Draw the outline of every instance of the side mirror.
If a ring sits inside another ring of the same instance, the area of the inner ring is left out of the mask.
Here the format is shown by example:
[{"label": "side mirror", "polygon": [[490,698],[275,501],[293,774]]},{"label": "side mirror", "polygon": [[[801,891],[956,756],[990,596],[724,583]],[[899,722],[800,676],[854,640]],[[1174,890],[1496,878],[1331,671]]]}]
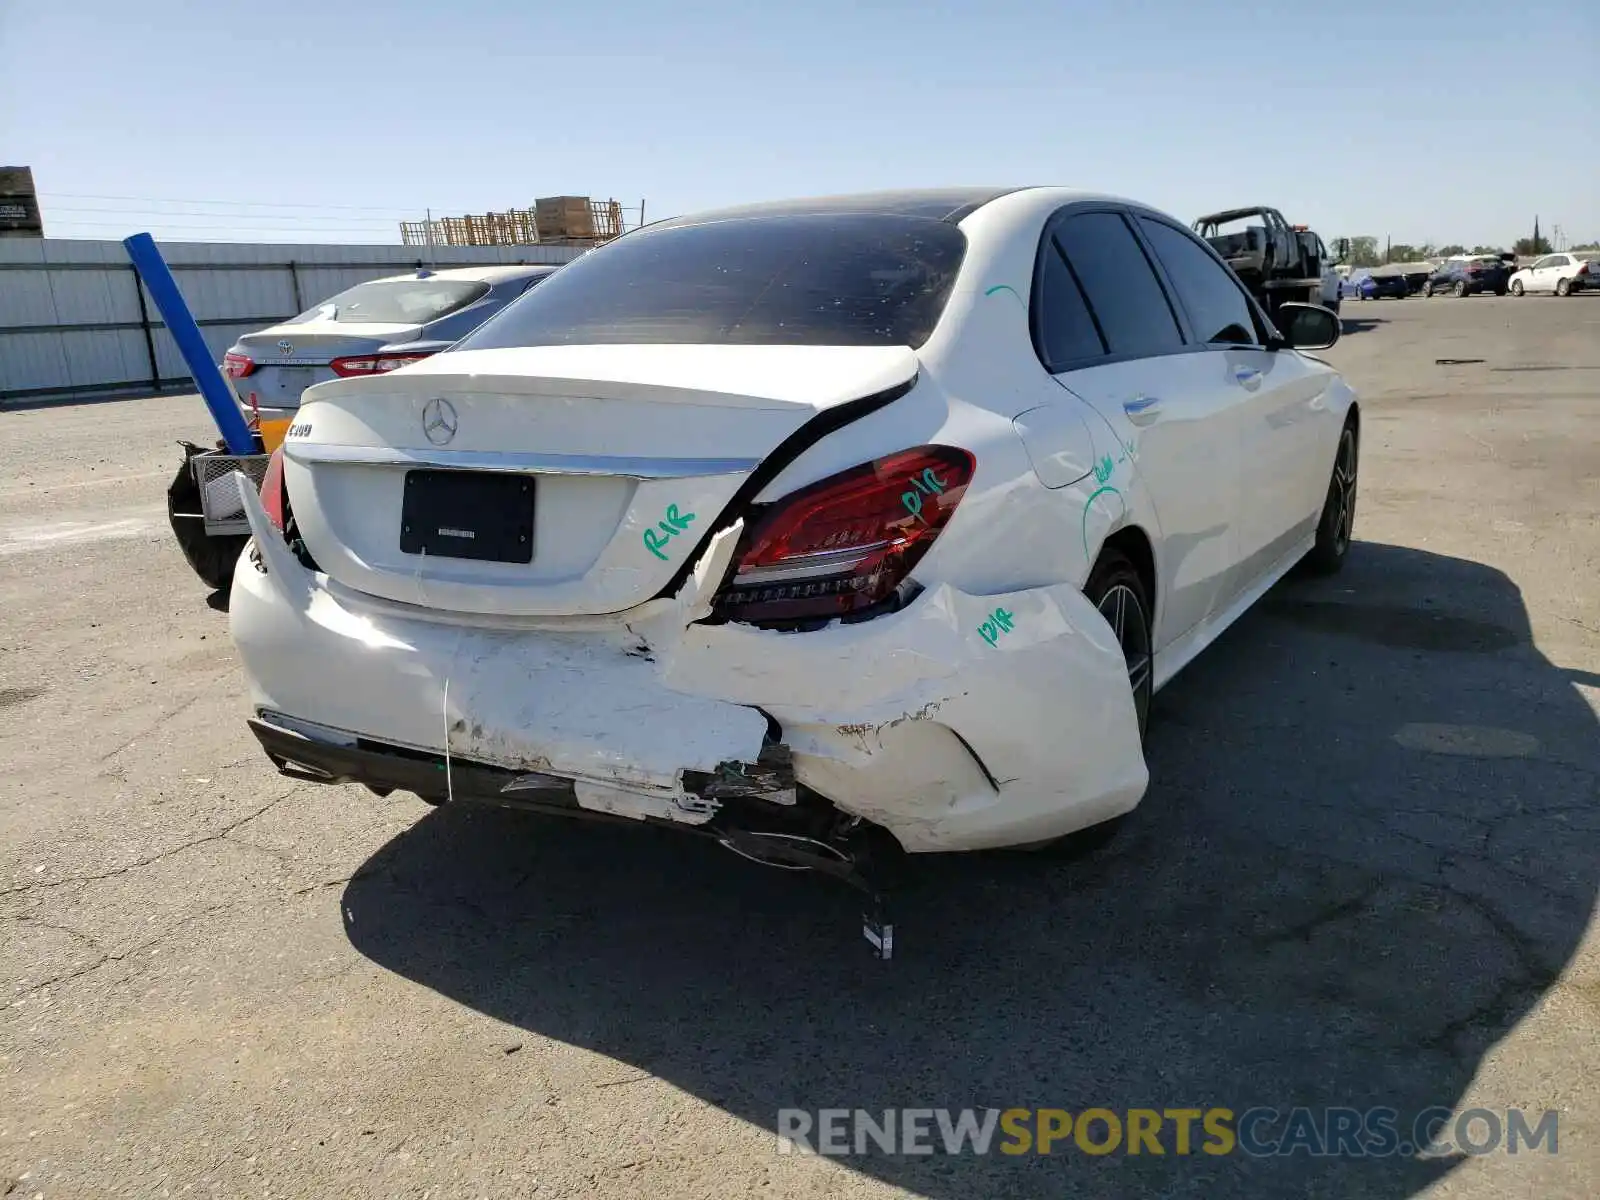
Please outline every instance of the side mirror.
[{"label": "side mirror", "polygon": [[1328,349],[1339,340],[1342,330],[1340,318],[1330,310],[1319,305],[1296,302],[1286,302],[1281,305],[1275,321],[1283,335],[1284,344],[1290,348],[1310,350]]}]

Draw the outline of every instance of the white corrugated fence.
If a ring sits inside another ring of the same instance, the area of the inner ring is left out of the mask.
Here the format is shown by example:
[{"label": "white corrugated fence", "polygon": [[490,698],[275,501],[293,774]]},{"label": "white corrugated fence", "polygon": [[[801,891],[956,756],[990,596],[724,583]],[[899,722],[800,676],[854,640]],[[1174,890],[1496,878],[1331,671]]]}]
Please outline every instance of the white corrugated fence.
[{"label": "white corrugated fence", "polygon": [[[0,401],[189,385],[189,374],[153,303],[138,282],[120,241],[0,238]],[[217,362],[238,335],[281,321],[358,282],[423,266],[457,266],[487,263],[564,263],[583,252],[572,246],[419,247],[366,245],[203,243],[163,242],[161,248]]]}]

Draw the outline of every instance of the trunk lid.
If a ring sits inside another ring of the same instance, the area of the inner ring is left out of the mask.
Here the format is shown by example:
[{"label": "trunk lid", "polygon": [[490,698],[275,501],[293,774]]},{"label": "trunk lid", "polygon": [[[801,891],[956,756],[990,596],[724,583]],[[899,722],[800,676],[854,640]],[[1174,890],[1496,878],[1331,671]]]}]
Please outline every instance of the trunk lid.
[{"label": "trunk lid", "polygon": [[622,345],[519,348],[448,352],[379,378],[333,380],[309,392],[285,449],[285,484],[301,535],[319,566],[342,584],[395,601],[456,612],[531,616],[610,613],[629,608],[656,595],[697,552],[726,506],[769,454],[819,414],[894,388],[915,378],[917,357],[904,347]]},{"label": "trunk lid", "polygon": [[407,323],[366,323],[320,321],[280,325],[238,338],[234,349],[252,359],[258,366],[248,376],[232,381],[242,403],[248,408],[250,395],[253,391],[261,408],[291,409],[299,405],[304,388],[336,378],[328,365],[335,358],[371,353],[383,345],[417,339],[423,326]]}]

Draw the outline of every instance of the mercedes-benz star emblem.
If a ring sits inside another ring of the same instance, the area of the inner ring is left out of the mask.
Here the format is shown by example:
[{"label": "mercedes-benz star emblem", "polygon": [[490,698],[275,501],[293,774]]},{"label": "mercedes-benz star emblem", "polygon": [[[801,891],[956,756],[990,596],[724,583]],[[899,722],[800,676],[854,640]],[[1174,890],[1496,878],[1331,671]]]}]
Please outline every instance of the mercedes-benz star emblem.
[{"label": "mercedes-benz star emblem", "polygon": [[444,445],[451,441],[457,432],[458,424],[458,417],[453,405],[447,400],[440,397],[427,401],[422,413],[423,432],[430,442],[436,445]]},{"label": "mercedes-benz star emblem", "polygon": [[294,347],[292,343],[286,339],[277,342],[277,349],[281,355],[288,357],[292,357],[294,353]]}]

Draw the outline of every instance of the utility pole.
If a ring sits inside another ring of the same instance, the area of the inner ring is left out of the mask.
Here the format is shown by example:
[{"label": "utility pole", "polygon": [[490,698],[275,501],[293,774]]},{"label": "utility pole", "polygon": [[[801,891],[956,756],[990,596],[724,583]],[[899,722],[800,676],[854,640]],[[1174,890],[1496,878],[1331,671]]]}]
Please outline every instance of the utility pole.
[{"label": "utility pole", "polygon": [[433,252],[434,242],[434,233],[431,218],[431,208],[425,208],[425,230],[428,253],[428,264],[430,268],[436,267],[435,257]]}]

